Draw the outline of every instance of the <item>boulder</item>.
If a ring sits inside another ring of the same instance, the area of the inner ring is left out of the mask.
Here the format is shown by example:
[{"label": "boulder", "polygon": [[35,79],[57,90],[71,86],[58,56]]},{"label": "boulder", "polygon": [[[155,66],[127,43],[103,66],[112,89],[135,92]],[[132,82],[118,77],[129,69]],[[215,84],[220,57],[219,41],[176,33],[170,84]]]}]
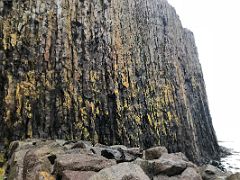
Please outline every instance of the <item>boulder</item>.
[{"label": "boulder", "polygon": [[57,179],[48,172],[42,171],[41,171],[36,175],[34,180],[55,180]]},{"label": "boulder", "polygon": [[133,162],[133,163],[139,165],[149,177],[153,177],[151,176],[158,174],[154,172],[154,163],[152,162],[150,162],[144,159],[138,158],[134,161]]},{"label": "boulder", "polygon": [[156,147],[155,147],[145,150],[143,153],[143,155],[144,159],[149,160],[157,159],[161,157],[162,154],[167,153],[168,153],[168,149],[167,151],[166,147],[160,146]]},{"label": "boulder", "polygon": [[201,173],[203,180],[214,180],[218,178],[219,179],[225,178],[226,177],[226,173],[225,173],[216,167],[209,164],[207,165],[205,165],[201,167]]},{"label": "boulder", "polygon": [[237,173],[233,174],[226,178],[226,180],[240,180],[240,173]]},{"label": "boulder", "polygon": [[96,174],[92,176],[89,180],[150,180],[149,178],[144,172],[141,168],[141,167],[135,164],[127,162],[123,163],[121,163],[108,168],[106,168],[100,171]]},{"label": "boulder", "polygon": [[181,177],[179,176],[172,176],[170,177],[166,175],[157,175],[159,176],[155,176],[154,175],[153,180],[183,180],[179,178]]},{"label": "boulder", "polygon": [[182,158],[175,154],[163,154],[159,159],[155,160],[151,160],[150,163],[153,163],[154,173],[155,174],[165,174],[169,176],[178,175],[180,174],[187,168],[188,162],[182,159]]},{"label": "boulder", "polygon": [[82,148],[80,149],[85,149],[89,150],[92,146],[92,143],[89,141],[78,141],[75,143],[73,143],[71,149]]},{"label": "boulder", "polygon": [[104,149],[101,151],[101,155],[106,158],[111,159],[115,159],[117,161],[121,161],[122,159],[122,153],[119,151],[115,149],[114,149],[106,148],[108,149]]},{"label": "boulder", "polygon": [[33,148],[37,146],[37,144],[40,144],[41,140],[37,139],[28,139],[24,141],[14,141],[10,143],[8,150],[8,155],[10,158],[13,154],[15,152],[25,149],[29,149]]},{"label": "boulder", "polygon": [[103,148],[110,148],[108,146],[98,143],[97,142],[94,146],[94,147]]},{"label": "boulder", "polygon": [[62,180],[87,180],[92,176],[96,174],[96,172],[92,171],[77,171],[65,170],[64,172],[63,170],[62,176]]},{"label": "boulder", "polygon": [[95,147],[93,147],[90,149],[92,153],[97,155],[101,156],[102,149],[103,150],[107,148]]},{"label": "boulder", "polygon": [[117,163],[115,162],[117,161],[113,160],[107,159],[103,157],[97,155],[91,154],[63,154],[58,156],[57,157],[54,167],[54,172],[57,174],[61,174],[64,170],[81,171],[99,171],[104,168],[109,167]]},{"label": "boulder", "polygon": [[133,161],[138,157],[133,154],[128,153],[132,151],[125,150],[121,148],[116,149],[114,148],[106,148],[108,149],[103,149],[101,150],[101,154],[102,156],[107,158],[110,159],[114,159],[118,162],[117,163],[125,162],[129,162]]},{"label": "boulder", "polygon": [[39,174],[39,172],[47,172],[47,173],[51,172],[53,163],[57,153],[63,153],[64,151],[61,145],[60,145],[54,141],[49,140],[31,139],[27,139],[29,140],[21,141],[15,141],[10,144],[9,148],[9,152],[8,154],[10,158],[9,157],[8,164],[8,179],[14,179],[18,178],[18,180],[27,179],[32,179],[36,178]]},{"label": "boulder", "polygon": [[122,145],[114,145],[109,147],[113,149],[118,149],[127,150],[128,148],[126,146]]},{"label": "boulder", "polygon": [[34,148],[26,152],[23,162],[23,179],[26,180],[30,180],[34,179],[35,176],[41,172],[51,173],[53,168],[53,165],[58,154],[60,154],[64,153],[63,147],[58,144],[59,143],[49,141],[49,143],[47,143],[40,147]]},{"label": "boulder", "polygon": [[40,145],[40,140],[30,139],[31,140],[19,141],[15,141],[11,142],[9,148],[8,153],[9,159],[7,163],[8,169],[9,169],[8,174],[8,179],[12,180],[18,177],[18,180],[22,180],[23,178],[23,160],[25,155],[29,150],[34,148],[37,147],[38,142]]},{"label": "boulder", "polygon": [[163,174],[158,175],[153,177],[153,180],[202,180],[202,178],[200,174],[199,174],[195,168],[189,167],[186,169],[185,169],[181,175],[173,176],[161,175]]},{"label": "boulder", "polygon": [[143,157],[143,153],[141,149],[138,147],[134,147],[136,148],[129,148],[125,151],[128,153],[136,157],[142,158]]},{"label": "boulder", "polygon": [[65,150],[65,153],[68,154],[94,154],[92,150],[90,148],[88,149],[76,148],[70,149],[72,148]]},{"label": "boulder", "polygon": [[133,152],[126,150],[118,150],[121,152],[122,156],[121,155],[121,160],[117,162],[132,162],[133,161],[138,157],[136,153],[135,155]]},{"label": "boulder", "polygon": [[90,141],[86,141],[82,140],[76,141],[75,140],[65,141],[57,140],[57,142],[58,142],[64,147],[67,149],[84,149],[91,150],[89,149],[93,146],[91,142]]},{"label": "boulder", "polygon": [[182,159],[182,157],[177,154],[163,154],[159,159],[151,160],[147,160],[141,159],[139,158],[134,161],[134,163],[140,165],[146,174],[151,177],[156,176],[160,174],[169,176],[180,175],[187,167],[191,167],[191,163]]},{"label": "boulder", "polygon": [[202,180],[202,178],[200,174],[199,174],[195,168],[189,167],[188,168],[184,170],[180,177],[180,179],[185,180]]},{"label": "boulder", "polygon": [[21,149],[21,150],[14,152],[8,162],[8,168],[9,170],[8,175],[8,179],[12,180],[16,177],[18,177],[18,180],[23,180],[22,173],[23,175],[23,158],[28,150],[29,149]]}]

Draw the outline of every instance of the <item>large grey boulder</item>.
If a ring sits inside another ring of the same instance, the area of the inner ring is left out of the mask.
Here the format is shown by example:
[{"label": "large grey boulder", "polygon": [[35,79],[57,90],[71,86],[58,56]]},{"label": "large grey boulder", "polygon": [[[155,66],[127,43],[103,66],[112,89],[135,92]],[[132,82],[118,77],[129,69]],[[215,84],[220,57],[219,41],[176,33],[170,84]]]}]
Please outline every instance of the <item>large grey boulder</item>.
[{"label": "large grey boulder", "polygon": [[106,168],[102,170],[96,174],[92,176],[89,180],[150,180],[150,179],[144,172],[141,168],[141,167],[135,164],[126,162],[125,163],[121,163],[113,166],[109,168]]},{"label": "large grey boulder", "polygon": [[157,175],[159,176],[155,176],[154,175],[153,180],[181,180],[180,177],[181,176],[172,176],[170,177],[166,175]]},{"label": "large grey boulder", "polygon": [[92,176],[96,174],[96,172],[92,171],[76,171],[66,170],[64,171],[63,171],[62,175],[62,179],[60,180],[87,180]]},{"label": "large grey boulder", "polygon": [[216,167],[209,164],[207,165],[205,165],[201,167],[201,173],[203,180],[209,180],[226,179],[227,174]]},{"label": "large grey boulder", "polygon": [[115,159],[117,161],[121,161],[122,159],[122,154],[119,150],[115,149],[107,148],[108,149],[104,149],[101,151],[101,155],[106,158],[111,159]]},{"label": "large grey boulder", "polygon": [[150,148],[144,151],[143,154],[143,158],[147,160],[151,160],[160,158],[162,154],[167,153],[168,153],[168,150],[165,148],[167,147],[160,146],[156,147]]},{"label": "large grey boulder", "polygon": [[64,150],[62,146],[61,146],[55,142],[52,142],[50,141],[44,145],[43,146],[34,148],[27,151],[24,157],[23,164],[23,179],[26,180],[31,180],[36,179],[40,172],[45,172],[49,174],[52,172],[53,165],[58,154],[63,154],[64,152]]},{"label": "large grey boulder", "polygon": [[170,176],[159,174],[161,175],[155,176],[153,178],[153,180],[202,180],[202,178],[200,174],[199,174],[195,168],[189,167],[186,169],[185,169],[181,175],[174,176]]},{"label": "large grey boulder", "polygon": [[154,170],[155,174],[165,174],[169,176],[178,175],[180,174],[187,168],[188,162],[184,160],[178,156],[174,154],[163,154],[159,159],[155,160],[151,160],[150,163],[151,161],[154,165]]},{"label": "large grey boulder", "polygon": [[92,154],[64,154],[57,156],[57,158],[54,167],[54,172],[57,174],[61,174],[64,170],[81,171],[99,171],[104,168],[109,167],[117,163],[115,162],[117,161],[113,160],[107,159],[101,156],[96,155]]},{"label": "large grey boulder", "polygon": [[140,165],[141,167],[145,172],[147,174],[152,177],[152,176],[156,176],[160,174],[170,176],[180,175],[187,167],[195,167],[193,163],[189,162],[185,156],[184,157],[182,153],[176,153],[168,154],[164,153],[159,159],[151,160],[146,160],[139,158],[138,158],[133,162],[136,164]]},{"label": "large grey boulder", "polygon": [[9,169],[8,174],[8,179],[11,180],[15,180],[15,179],[19,180],[34,179],[36,176],[41,175],[40,172],[43,171],[47,173],[51,171],[53,162],[56,154],[64,152],[62,146],[57,143],[53,141],[48,141],[37,139],[28,139],[30,140],[22,141],[15,141],[10,144],[9,148],[9,152],[8,169]]},{"label": "large grey boulder", "polygon": [[182,180],[202,180],[202,178],[200,174],[196,169],[192,167],[189,167],[185,170],[184,170],[180,177]]},{"label": "large grey boulder", "polygon": [[240,173],[237,173],[233,174],[226,178],[226,180],[240,180]]}]

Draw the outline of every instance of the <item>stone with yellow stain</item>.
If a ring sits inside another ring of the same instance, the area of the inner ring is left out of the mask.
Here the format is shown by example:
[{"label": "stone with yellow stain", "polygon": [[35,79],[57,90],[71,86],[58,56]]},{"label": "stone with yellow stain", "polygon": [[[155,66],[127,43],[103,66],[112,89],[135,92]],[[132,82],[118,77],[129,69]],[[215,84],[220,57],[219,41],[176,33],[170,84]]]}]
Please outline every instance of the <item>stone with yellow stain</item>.
[{"label": "stone with yellow stain", "polygon": [[40,171],[36,178],[36,180],[56,180],[56,178],[50,174],[50,173],[45,171],[41,171],[41,173]]}]

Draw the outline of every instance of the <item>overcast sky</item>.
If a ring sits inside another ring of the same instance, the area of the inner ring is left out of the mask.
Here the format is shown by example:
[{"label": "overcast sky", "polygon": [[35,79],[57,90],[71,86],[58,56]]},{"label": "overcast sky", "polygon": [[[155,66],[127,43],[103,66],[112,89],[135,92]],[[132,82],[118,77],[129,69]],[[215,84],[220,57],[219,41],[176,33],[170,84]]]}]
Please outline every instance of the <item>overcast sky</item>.
[{"label": "overcast sky", "polygon": [[235,140],[240,137],[240,56],[240,0],[168,0],[170,4],[174,6],[182,22],[183,26],[193,31],[198,49],[200,61],[202,65],[207,90],[211,113],[215,129],[219,140]]}]

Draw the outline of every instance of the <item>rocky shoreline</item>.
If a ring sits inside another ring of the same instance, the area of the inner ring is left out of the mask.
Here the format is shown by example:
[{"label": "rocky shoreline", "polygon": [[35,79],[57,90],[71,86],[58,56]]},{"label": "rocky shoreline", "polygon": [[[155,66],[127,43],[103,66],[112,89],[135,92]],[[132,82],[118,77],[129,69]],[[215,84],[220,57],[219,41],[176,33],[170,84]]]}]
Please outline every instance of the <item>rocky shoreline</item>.
[{"label": "rocky shoreline", "polygon": [[236,180],[240,179],[240,173],[232,174],[229,172],[224,172],[216,167],[209,164],[207,165],[199,166],[189,161],[185,155],[181,152],[175,153],[169,153],[165,147],[159,146],[144,150],[140,149],[139,147],[131,148],[121,145],[108,146],[100,144],[93,145],[90,141],[85,141],[46,140],[33,139],[22,141],[15,141],[10,144],[8,151],[5,156],[7,162],[3,163],[4,158],[2,154],[0,160],[2,168],[0,170],[0,180],[4,179],[13,180],[151,180],[206,180]]},{"label": "rocky shoreline", "polygon": [[220,163],[223,168],[228,171],[235,172],[240,172],[240,151],[238,143],[233,142],[229,141],[220,141],[219,144],[220,144],[221,152],[221,158]]}]

